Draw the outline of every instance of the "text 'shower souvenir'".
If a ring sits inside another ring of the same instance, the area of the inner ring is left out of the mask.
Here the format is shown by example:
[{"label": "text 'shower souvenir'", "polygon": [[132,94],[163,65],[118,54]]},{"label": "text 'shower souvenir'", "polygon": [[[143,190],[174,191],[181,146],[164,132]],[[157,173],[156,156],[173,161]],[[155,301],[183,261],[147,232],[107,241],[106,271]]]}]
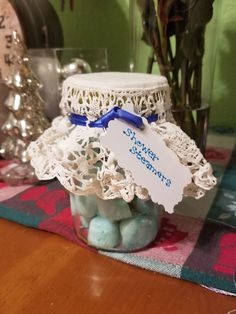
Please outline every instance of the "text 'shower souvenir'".
[{"label": "text 'shower souvenir'", "polygon": [[77,234],[81,238],[87,241],[89,245],[106,250],[129,251],[141,249],[155,240],[160,224],[163,206],[168,212],[172,212],[174,205],[181,201],[183,196],[202,197],[206,191],[212,188],[216,183],[210,164],[206,161],[193,141],[175,124],[170,110],[171,106],[169,87],[165,78],[161,76],[147,74],[129,73],[111,73],[107,72],[70,76],[63,84],[62,98],[60,106],[64,115],[56,118],[49,129],[38,139],[30,145],[29,150],[32,164],[39,178],[48,180],[57,177],[63,186],[70,192],[71,208]]}]

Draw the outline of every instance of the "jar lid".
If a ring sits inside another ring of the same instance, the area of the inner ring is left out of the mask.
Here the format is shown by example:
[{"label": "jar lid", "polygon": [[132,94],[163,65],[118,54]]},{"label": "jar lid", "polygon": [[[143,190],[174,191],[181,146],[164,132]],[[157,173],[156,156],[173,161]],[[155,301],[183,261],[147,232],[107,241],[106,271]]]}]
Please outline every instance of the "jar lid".
[{"label": "jar lid", "polygon": [[150,74],[122,72],[101,72],[97,73],[88,73],[83,75],[79,74],[68,77],[65,81],[65,85],[70,86],[75,88],[90,89],[94,89],[98,91],[106,91],[116,89],[123,90],[132,89],[141,90],[139,89],[149,88],[153,89],[154,88],[168,85],[167,80],[164,76]]},{"label": "jar lid", "polygon": [[163,117],[170,108],[171,107],[170,90],[166,78],[162,76],[158,75],[138,73],[106,72],[101,72],[99,73],[94,73],[75,75],[68,78],[63,82],[62,97],[60,106],[64,113],[74,113],[82,115],[86,115],[89,120],[93,121],[99,118],[114,106],[118,106],[122,108],[126,103],[133,104],[135,111],[141,115],[146,116],[153,114],[158,114]]}]

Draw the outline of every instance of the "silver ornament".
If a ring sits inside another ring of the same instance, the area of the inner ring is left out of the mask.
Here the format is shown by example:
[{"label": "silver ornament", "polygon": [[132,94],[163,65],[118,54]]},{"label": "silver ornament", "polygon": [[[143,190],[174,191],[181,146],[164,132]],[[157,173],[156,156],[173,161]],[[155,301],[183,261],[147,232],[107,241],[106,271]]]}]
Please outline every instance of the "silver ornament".
[{"label": "silver ornament", "polygon": [[71,59],[70,63],[64,65],[61,70],[61,75],[63,79],[75,74],[90,73],[92,72],[92,70],[90,66],[85,60],[78,58],[75,58]]},{"label": "silver ornament", "polygon": [[44,105],[39,93],[39,89],[41,84],[30,67],[26,49],[16,32],[13,32],[13,49],[10,57],[12,61],[11,68],[11,73],[6,83],[9,88],[9,94],[4,104],[5,108],[8,113],[1,129],[3,135],[0,144],[0,154],[3,158],[16,161],[18,162],[17,168],[13,171],[13,169],[2,178],[12,185],[18,180],[22,183],[26,182],[28,177],[30,181],[32,177],[32,169],[29,163],[29,157],[27,153],[27,148],[31,141],[36,140],[40,134],[42,134],[45,129],[49,127],[49,123],[44,113]]}]

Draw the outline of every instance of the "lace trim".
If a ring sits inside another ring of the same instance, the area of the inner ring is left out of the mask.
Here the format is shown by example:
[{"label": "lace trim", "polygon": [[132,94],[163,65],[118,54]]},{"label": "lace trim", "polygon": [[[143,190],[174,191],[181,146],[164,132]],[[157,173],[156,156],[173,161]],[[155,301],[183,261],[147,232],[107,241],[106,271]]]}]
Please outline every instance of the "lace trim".
[{"label": "lace trim", "polygon": [[74,113],[86,116],[90,121],[94,121],[103,115],[114,106],[118,106],[122,108],[124,105],[130,103],[134,105],[135,112],[143,116],[148,116],[152,114],[158,114],[164,119],[167,114],[168,118],[173,120],[170,110],[171,104],[169,86],[167,85],[156,88],[140,89],[142,90],[132,89],[126,90],[117,89],[97,91],[92,89],[80,89],[72,86],[68,86],[65,84],[62,91],[62,99],[60,104],[63,114]]},{"label": "lace trim", "polygon": [[167,122],[160,125],[152,124],[152,128],[158,133],[162,136],[167,146],[176,153],[181,163],[189,168],[192,174],[193,174],[192,183],[185,188],[184,195],[194,197],[198,199],[205,195],[206,191],[211,189],[217,182],[216,178],[212,174],[213,171],[211,166],[203,156],[193,140],[188,137],[178,126],[168,122]]},{"label": "lace trim", "polygon": [[[36,141],[31,143],[28,149],[29,154],[31,157],[31,163],[34,168],[39,179],[46,180],[56,177],[67,190],[74,194],[83,195],[95,194],[102,199],[107,199],[122,198],[127,202],[132,201],[135,195],[144,200],[149,199],[149,195],[147,190],[135,184],[130,172],[118,166],[115,155],[101,146],[99,139],[103,129],[75,126],[70,124],[67,117],[58,117],[53,122],[52,127],[45,131]],[[152,123],[150,127],[163,137],[168,147],[176,153],[182,163],[190,169],[193,175],[193,182],[185,188],[184,195],[199,198],[203,196],[207,190],[211,188],[216,184],[216,180],[212,174],[212,169],[210,165],[204,158],[195,144],[179,127],[168,122],[161,124]]]}]

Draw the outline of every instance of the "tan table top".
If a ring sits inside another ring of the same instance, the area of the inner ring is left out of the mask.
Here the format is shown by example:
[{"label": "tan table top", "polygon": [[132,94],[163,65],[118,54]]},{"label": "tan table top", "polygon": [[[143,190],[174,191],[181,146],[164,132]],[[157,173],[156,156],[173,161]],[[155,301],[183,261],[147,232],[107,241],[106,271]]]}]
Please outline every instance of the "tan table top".
[{"label": "tan table top", "polygon": [[217,314],[236,313],[236,298],[215,293],[195,284],[144,270],[89,251],[57,235],[29,228],[0,219],[0,250],[1,254],[0,273],[0,314],[24,313],[28,314],[43,313],[71,313],[88,314],[92,313],[101,314],[111,313],[112,314],[132,313],[185,314]]}]

